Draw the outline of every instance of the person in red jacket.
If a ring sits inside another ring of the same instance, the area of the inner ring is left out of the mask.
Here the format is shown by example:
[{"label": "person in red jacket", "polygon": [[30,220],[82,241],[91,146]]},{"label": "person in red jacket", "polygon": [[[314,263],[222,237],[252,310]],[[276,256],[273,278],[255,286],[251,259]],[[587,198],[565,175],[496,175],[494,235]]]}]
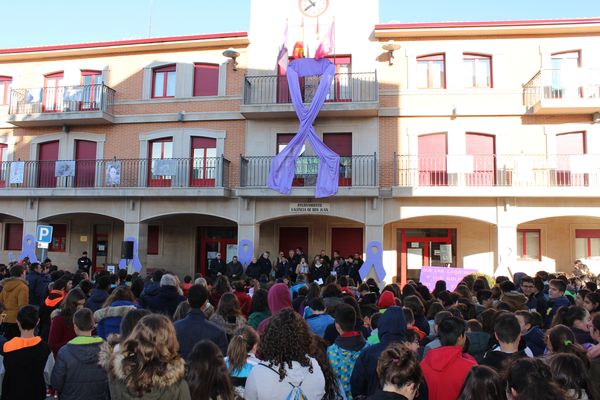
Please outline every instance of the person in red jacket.
[{"label": "person in red jacket", "polygon": [[233,283],[234,293],[235,297],[237,298],[240,304],[240,308],[246,319],[248,318],[252,304],[252,298],[246,293],[246,289],[242,281],[236,281]]},{"label": "person in red jacket", "polygon": [[451,317],[443,320],[438,327],[438,332],[440,337],[441,347],[429,351],[421,363],[421,367],[429,390],[429,400],[456,400],[460,393],[462,387],[467,375],[471,368],[478,364],[473,357],[467,354],[463,354],[463,349],[466,339],[466,325],[464,321],[455,317]]},{"label": "person in red jacket", "polygon": [[48,344],[54,355],[55,356],[63,345],[76,337],[73,322],[73,316],[76,311],[84,307],[85,301],[85,294],[78,287],[70,291],[61,305],[60,309],[54,310],[51,316],[51,321]]}]

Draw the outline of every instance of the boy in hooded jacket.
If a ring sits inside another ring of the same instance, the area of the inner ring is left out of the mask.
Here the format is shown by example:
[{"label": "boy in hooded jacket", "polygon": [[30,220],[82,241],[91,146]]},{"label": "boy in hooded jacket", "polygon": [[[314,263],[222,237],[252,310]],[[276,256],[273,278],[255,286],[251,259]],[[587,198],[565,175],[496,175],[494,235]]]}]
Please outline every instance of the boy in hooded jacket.
[{"label": "boy in hooded jacket", "polygon": [[105,370],[98,365],[100,348],[103,342],[102,338],[91,335],[94,325],[93,315],[91,310],[84,308],[75,312],[73,316],[74,331],[78,335],[59,350],[51,378],[52,387],[60,392],[60,400],[74,400],[84,398],[88,400],[106,400],[110,399],[107,374]]}]

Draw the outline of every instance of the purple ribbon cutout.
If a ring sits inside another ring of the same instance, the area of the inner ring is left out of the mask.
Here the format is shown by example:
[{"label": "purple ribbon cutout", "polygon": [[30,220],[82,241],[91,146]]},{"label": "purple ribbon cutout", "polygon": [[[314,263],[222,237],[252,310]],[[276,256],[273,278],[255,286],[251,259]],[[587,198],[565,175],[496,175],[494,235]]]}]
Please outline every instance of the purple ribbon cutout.
[{"label": "purple ribbon cutout", "polygon": [[[128,241],[132,241],[134,243],[133,248],[133,258],[132,262],[134,267],[135,272],[140,272],[142,268],[138,255],[138,244],[137,240],[133,237],[128,237],[124,240]],[[122,269],[127,268],[127,260],[122,258],[119,262],[119,268]]]},{"label": "purple ribbon cutout", "polygon": [[[268,180],[268,187],[283,194],[290,194],[295,171],[295,166],[303,145],[307,139],[319,158],[319,163],[315,194],[316,198],[328,197],[336,194],[338,190],[339,168],[339,156],[323,143],[314,130],[313,124],[328,95],[335,72],[335,65],[326,59],[317,60],[308,58],[300,58],[289,64],[287,71],[287,79],[293,106],[300,122],[299,130],[286,147],[277,155],[273,158]],[[322,76],[313,101],[307,110],[304,106],[299,82],[299,78],[306,76]]]},{"label": "purple ribbon cutout", "polygon": [[39,262],[36,255],[35,244],[35,238],[32,234],[28,234],[23,237],[22,247],[22,251],[20,257],[21,260],[28,256],[30,262],[33,263]]},{"label": "purple ribbon cutout", "polygon": [[244,239],[239,241],[238,246],[238,261],[245,267],[252,261],[253,255],[253,243],[249,240]]},{"label": "purple ribbon cutout", "polygon": [[364,281],[372,267],[374,267],[378,278],[382,282],[386,276],[386,272],[383,265],[383,255],[382,244],[378,241],[372,241],[367,244],[366,250],[366,259],[358,272]]}]

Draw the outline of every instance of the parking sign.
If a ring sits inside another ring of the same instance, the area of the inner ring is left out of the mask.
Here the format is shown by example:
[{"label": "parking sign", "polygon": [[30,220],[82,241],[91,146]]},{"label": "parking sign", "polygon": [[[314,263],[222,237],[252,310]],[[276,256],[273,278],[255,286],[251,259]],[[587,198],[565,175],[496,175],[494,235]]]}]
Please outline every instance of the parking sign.
[{"label": "parking sign", "polygon": [[51,226],[47,226],[41,225],[37,227],[37,230],[36,241],[40,243],[50,243],[52,239],[53,227]]}]

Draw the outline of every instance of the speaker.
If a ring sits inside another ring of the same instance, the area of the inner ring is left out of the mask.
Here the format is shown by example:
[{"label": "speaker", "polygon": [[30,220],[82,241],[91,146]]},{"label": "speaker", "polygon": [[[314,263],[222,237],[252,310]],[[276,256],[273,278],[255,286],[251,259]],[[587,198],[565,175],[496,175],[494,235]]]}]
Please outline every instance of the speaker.
[{"label": "speaker", "polygon": [[134,242],[132,241],[124,241],[122,242],[121,251],[121,259],[132,260],[133,258],[133,252]]}]

